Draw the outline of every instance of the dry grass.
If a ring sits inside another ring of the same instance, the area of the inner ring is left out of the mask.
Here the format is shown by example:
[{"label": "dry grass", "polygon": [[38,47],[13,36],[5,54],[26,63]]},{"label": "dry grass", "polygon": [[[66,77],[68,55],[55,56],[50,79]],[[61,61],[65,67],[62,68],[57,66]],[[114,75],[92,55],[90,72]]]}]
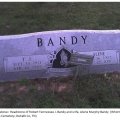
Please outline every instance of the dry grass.
[{"label": "dry grass", "polygon": [[74,81],[74,77],[53,78],[52,78],[48,80],[42,79],[26,80],[22,80],[14,82],[10,82],[2,83],[0,85],[0,107],[5,108],[66,108],[64,107],[71,108],[119,108],[120,106],[120,73],[105,73],[107,74],[102,74],[98,75],[98,74],[80,76],[75,79]]}]

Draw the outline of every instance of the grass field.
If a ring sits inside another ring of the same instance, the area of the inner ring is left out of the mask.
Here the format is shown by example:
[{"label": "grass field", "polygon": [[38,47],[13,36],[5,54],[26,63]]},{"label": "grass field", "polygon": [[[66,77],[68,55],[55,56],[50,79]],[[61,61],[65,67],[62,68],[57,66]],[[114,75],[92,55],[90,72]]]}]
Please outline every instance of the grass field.
[{"label": "grass field", "polygon": [[69,29],[119,29],[120,25],[119,20],[120,22],[120,3],[0,3],[0,33],[1,35],[12,34],[19,34],[33,32],[39,31]]},{"label": "grass field", "polygon": [[[0,83],[0,107],[3,108],[67,108],[120,108],[120,73],[107,73],[107,74],[93,75],[88,75],[75,78],[77,79],[69,78],[60,78],[62,80],[54,79],[47,81],[43,81],[38,79],[28,81],[26,80],[21,80],[18,82],[14,82]],[[120,29],[120,3],[47,3],[43,3],[0,3],[0,35],[17,34],[44,31],[52,30],[75,29]]]}]

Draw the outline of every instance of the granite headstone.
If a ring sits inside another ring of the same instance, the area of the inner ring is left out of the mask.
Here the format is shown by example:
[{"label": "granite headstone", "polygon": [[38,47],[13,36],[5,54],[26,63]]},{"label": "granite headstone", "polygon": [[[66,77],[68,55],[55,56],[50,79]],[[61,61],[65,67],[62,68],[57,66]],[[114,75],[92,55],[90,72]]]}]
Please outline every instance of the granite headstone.
[{"label": "granite headstone", "polygon": [[81,76],[83,74],[94,73],[102,73],[107,72],[120,71],[120,30],[60,30],[58,31],[51,31],[31,33],[18,35],[12,35],[0,36],[0,81],[18,80],[23,79],[46,78],[57,76],[65,76],[74,74],[73,70],[74,72],[78,66],[79,67]]}]

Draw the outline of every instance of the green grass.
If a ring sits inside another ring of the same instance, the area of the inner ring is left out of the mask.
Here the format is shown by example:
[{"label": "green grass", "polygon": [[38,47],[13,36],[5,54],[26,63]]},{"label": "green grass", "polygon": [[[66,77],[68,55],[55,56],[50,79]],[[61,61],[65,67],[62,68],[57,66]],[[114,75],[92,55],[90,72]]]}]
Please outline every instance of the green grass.
[{"label": "green grass", "polygon": [[48,3],[42,2],[44,3],[0,3],[0,33],[1,35],[12,34],[19,34],[32,32],[41,31],[55,30],[68,29],[119,29],[120,25],[119,20],[120,22],[120,3],[53,3]]},{"label": "green grass", "polygon": [[[44,3],[46,2],[40,3],[4,3],[0,2],[0,35],[17,34],[21,34],[25,33],[45,31],[52,30],[75,29],[120,29],[120,3]],[[99,75],[88,75],[76,78],[73,83],[74,87],[72,92],[68,92],[60,93],[52,91],[47,90],[43,92],[38,90],[37,87],[38,81],[37,83],[33,81],[29,82],[24,79],[16,83],[0,83],[0,107],[3,108],[120,108],[120,75],[114,73],[112,74],[107,74],[107,78],[105,74]],[[43,84],[48,84],[47,82]]]}]

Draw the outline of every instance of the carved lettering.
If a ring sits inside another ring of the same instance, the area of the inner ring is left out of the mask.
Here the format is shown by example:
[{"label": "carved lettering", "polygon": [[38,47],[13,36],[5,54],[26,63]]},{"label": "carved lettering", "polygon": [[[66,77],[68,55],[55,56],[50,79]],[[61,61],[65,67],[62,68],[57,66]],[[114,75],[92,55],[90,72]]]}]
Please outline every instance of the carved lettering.
[{"label": "carved lettering", "polygon": [[43,45],[42,40],[42,38],[37,38],[37,43],[38,47],[42,46]]},{"label": "carved lettering", "polygon": [[86,41],[87,35],[84,37],[85,36],[81,36],[84,42],[85,45]]},{"label": "carved lettering", "polygon": [[66,44],[65,37],[64,38],[60,37],[60,45],[61,45],[63,44],[61,43]]},{"label": "carved lettering", "polygon": [[77,37],[73,36],[71,36],[72,42],[72,44],[76,44],[77,42]]},{"label": "carved lettering", "polygon": [[54,46],[52,39],[50,38],[48,43],[48,47],[50,45]]}]

